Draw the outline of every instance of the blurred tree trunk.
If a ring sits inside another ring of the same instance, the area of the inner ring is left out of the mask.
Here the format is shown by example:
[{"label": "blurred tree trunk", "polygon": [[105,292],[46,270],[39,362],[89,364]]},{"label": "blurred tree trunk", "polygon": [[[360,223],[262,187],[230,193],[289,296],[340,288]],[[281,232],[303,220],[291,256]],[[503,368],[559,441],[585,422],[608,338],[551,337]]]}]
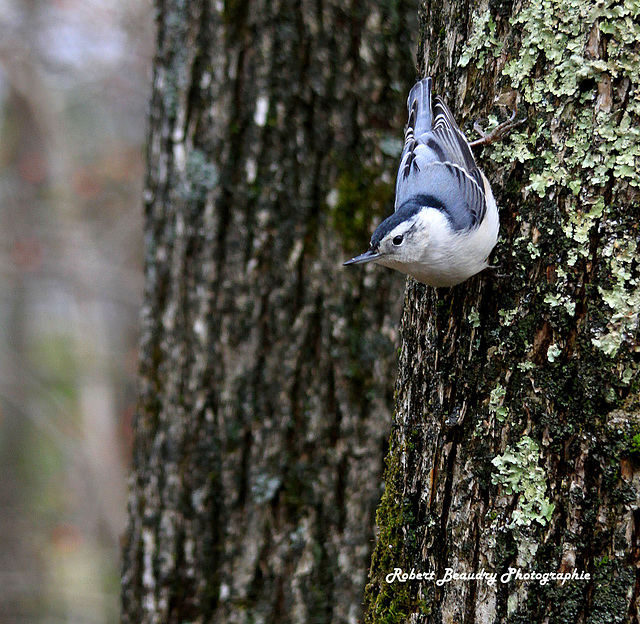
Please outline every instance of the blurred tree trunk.
[{"label": "blurred tree trunk", "polygon": [[[405,299],[395,416],[386,469],[386,489],[376,518],[380,530],[366,595],[368,622],[638,622],[640,530],[640,404],[638,395],[640,280],[637,251],[639,239],[640,77],[640,5],[636,2],[456,3],[422,0],[419,61],[423,73],[436,76],[436,85],[468,132],[473,120],[491,113],[494,96],[520,97],[519,114],[529,121],[501,143],[485,148],[478,161],[490,177],[502,216],[501,240],[492,258],[500,267],[451,290],[436,290],[411,282]],[[386,582],[395,568],[446,577],[448,567],[457,573],[499,573],[495,588],[483,580]],[[586,572],[591,580],[540,583],[499,577],[511,568],[546,573]]]},{"label": "blurred tree trunk", "polygon": [[394,0],[383,5],[325,0],[285,2],[168,2],[158,2],[157,43],[151,106],[146,191],[146,284],[140,348],[140,383],[128,525],[123,547],[122,622],[348,622],[362,616],[362,597],[373,544],[375,507],[379,501],[395,380],[397,331],[404,281],[387,270],[343,270],[341,261],[366,248],[375,222],[392,210],[394,173],[399,152],[406,94],[415,76],[410,36],[416,33],[417,7],[409,1]]}]

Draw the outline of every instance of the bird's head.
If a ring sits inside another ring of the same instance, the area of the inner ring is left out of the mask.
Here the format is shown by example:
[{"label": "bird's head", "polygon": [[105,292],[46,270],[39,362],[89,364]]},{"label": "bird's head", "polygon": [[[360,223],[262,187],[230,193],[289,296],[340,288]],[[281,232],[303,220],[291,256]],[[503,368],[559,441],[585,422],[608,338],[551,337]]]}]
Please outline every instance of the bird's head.
[{"label": "bird's head", "polygon": [[423,254],[428,241],[428,229],[420,213],[422,209],[413,207],[409,210],[400,209],[382,222],[373,233],[369,249],[365,252],[344,263],[345,266],[373,262],[403,271],[402,267],[418,261]]}]

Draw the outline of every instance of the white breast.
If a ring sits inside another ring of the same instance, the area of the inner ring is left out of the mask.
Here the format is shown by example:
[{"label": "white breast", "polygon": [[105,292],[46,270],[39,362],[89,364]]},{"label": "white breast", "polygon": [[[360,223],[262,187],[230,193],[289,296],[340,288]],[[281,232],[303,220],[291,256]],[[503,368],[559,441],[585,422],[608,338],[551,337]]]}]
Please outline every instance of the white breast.
[{"label": "white breast", "polygon": [[457,232],[452,230],[446,217],[442,212],[436,209],[423,210],[420,214],[420,227],[424,229],[425,234],[424,238],[425,244],[410,257],[401,259],[392,257],[381,259],[379,263],[412,276],[419,281],[432,286],[441,287],[450,287],[465,281],[488,266],[487,259],[497,241],[499,228],[499,217],[497,207],[489,185],[484,178],[487,209],[484,219],[478,227],[468,232]]}]

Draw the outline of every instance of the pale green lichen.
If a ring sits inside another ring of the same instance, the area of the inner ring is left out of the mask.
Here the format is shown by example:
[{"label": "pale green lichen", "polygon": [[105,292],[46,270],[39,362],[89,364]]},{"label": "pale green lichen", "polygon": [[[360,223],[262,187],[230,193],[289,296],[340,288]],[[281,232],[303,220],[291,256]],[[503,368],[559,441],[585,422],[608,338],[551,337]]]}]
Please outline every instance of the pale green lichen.
[{"label": "pale green lichen", "polygon": [[177,185],[176,190],[180,196],[187,199],[202,200],[206,195],[209,192],[217,186],[219,181],[219,172],[216,165],[207,154],[197,149],[193,149],[188,152],[184,166],[185,172],[180,184]]},{"label": "pale green lichen", "polygon": [[[619,5],[613,0],[602,2],[585,2],[581,0],[544,0],[527,5],[511,22],[517,28],[521,28],[523,35],[519,57],[505,66],[505,74],[511,77],[515,87],[523,87],[527,102],[545,105],[549,111],[553,106],[549,96],[575,96],[579,91],[581,81],[591,77],[596,78],[603,72],[611,72],[613,76],[637,71],[638,51],[629,57],[627,46],[638,40],[639,33],[637,23],[633,23],[640,10],[638,0],[626,0]],[[592,26],[597,20],[601,20],[600,29],[608,34],[612,34],[617,44],[610,49],[607,61],[585,54],[585,44]],[[533,79],[535,67],[539,61],[541,54],[548,63],[550,70]]]},{"label": "pale green lichen", "polygon": [[501,163],[509,163],[518,162],[523,163],[534,159],[536,155],[535,152],[535,145],[538,134],[541,130],[542,120],[536,120],[537,127],[536,130],[530,133],[525,131],[512,131],[509,136],[509,141],[504,143],[498,147],[494,147],[490,157],[494,162]]},{"label": "pale green lichen", "polygon": [[511,517],[511,523],[506,526],[510,528],[529,526],[535,521],[544,527],[549,521],[556,506],[546,498],[547,480],[545,472],[538,464],[541,456],[538,443],[528,436],[524,436],[517,445],[517,449],[507,448],[504,454],[496,457],[492,460],[492,464],[498,469],[498,473],[492,475],[492,483],[502,486],[504,493],[508,495],[518,495],[518,501]]},{"label": "pale green lichen", "polygon": [[[529,173],[524,185],[525,191],[557,203],[561,230],[569,243],[555,264],[567,271],[550,283],[543,301],[552,308],[563,308],[569,316],[575,316],[575,284],[580,278],[580,267],[591,260],[591,241],[602,235],[599,224],[613,222],[620,206],[607,204],[604,188],[614,188],[613,198],[627,187],[640,187],[640,13],[640,0],[605,0],[601,1],[567,0],[527,1],[510,22],[522,35],[520,51],[506,63],[503,72],[531,114],[527,128],[511,133],[509,141],[491,147],[491,159],[497,162],[526,162]],[[622,248],[603,257],[597,268],[601,275],[610,277],[606,287],[599,286],[597,292],[612,314],[606,327],[599,327],[591,343],[608,355],[615,355],[625,341],[634,349],[639,348],[634,332],[638,319],[638,269],[618,257]],[[516,240],[513,249],[514,256],[525,252],[533,261],[541,255],[534,230]],[[480,15],[473,33],[488,33],[489,17]],[[612,105],[615,99],[624,101],[624,107]]]},{"label": "pale green lichen", "polygon": [[589,254],[588,244],[590,233],[602,216],[605,208],[605,202],[603,197],[599,195],[591,204],[587,204],[580,210],[573,211],[568,215],[568,219],[562,228],[567,237],[573,239],[577,244],[576,249],[579,254],[585,257]]},{"label": "pale green lichen", "polygon": [[535,367],[536,367],[534,363],[530,361],[524,361],[526,362],[522,362],[518,363],[518,369],[524,372],[535,369]]},{"label": "pale green lichen", "polygon": [[480,326],[480,315],[478,311],[475,307],[472,307],[472,308],[467,318],[468,321],[472,327],[477,328]]},{"label": "pale green lichen", "polygon": [[632,381],[637,373],[638,367],[633,364],[629,365],[631,366],[625,367],[622,371],[621,378],[621,382],[625,385],[629,385]]},{"label": "pale green lichen", "polygon": [[503,326],[511,326],[515,317],[521,311],[517,308],[509,310],[499,310],[498,313],[500,320],[500,324]]},{"label": "pale green lichen", "polygon": [[[564,292],[556,292],[558,293],[547,292],[544,298],[544,302],[552,308],[560,307],[564,309],[570,317],[575,316],[575,311],[576,303],[571,294]],[[566,284],[567,273],[560,265],[556,269],[556,274],[558,282],[561,286]]]},{"label": "pale green lichen", "polygon": [[496,24],[492,16],[488,10],[475,13],[472,23],[472,31],[463,49],[458,62],[458,67],[467,67],[473,58],[476,67],[480,69],[484,67],[488,53],[496,58],[501,54],[505,42],[499,40],[496,33]]},{"label": "pale green lichen", "polygon": [[[551,187],[560,186],[569,189],[573,195],[578,195],[582,185],[582,169],[589,169],[592,185],[604,184],[610,175],[626,179],[632,186],[638,186],[637,164],[640,157],[640,128],[632,121],[630,114],[640,114],[640,93],[631,91],[627,111],[620,121],[618,111],[608,111],[606,105],[596,106],[596,110],[582,106],[585,97],[596,102],[594,92],[580,93],[580,86],[587,78],[598,82],[610,78],[628,78],[632,84],[637,84],[640,70],[640,25],[640,0],[625,0],[620,4],[611,0],[596,3],[579,0],[546,0],[523,7],[511,23],[523,33],[519,55],[506,64],[503,73],[511,79],[512,86],[520,92],[527,103],[552,114],[558,125],[571,121],[574,129],[565,140],[549,130],[550,126],[538,127],[534,133],[517,132],[512,134],[512,140],[503,155],[498,147],[491,157],[499,161],[518,153],[520,162],[539,156],[544,164],[543,170],[532,173],[528,187],[543,197]],[[606,60],[595,56],[587,43],[593,25],[609,36]],[[486,30],[489,19],[484,17],[478,27]],[[533,69],[542,62],[546,71],[537,72]]]},{"label": "pale green lichen", "polygon": [[505,420],[509,413],[508,407],[504,406],[504,399],[506,395],[506,390],[500,383],[490,392],[489,412],[495,415],[498,421],[502,422]]},{"label": "pale green lichen", "polygon": [[561,348],[555,343],[552,343],[547,350],[547,357],[548,361],[553,363],[561,354],[562,352]]},{"label": "pale green lichen", "polygon": [[624,341],[629,342],[634,350],[640,351],[640,347],[635,338],[638,326],[640,306],[640,279],[633,274],[633,265],[637,260],[637,244],[635,239],[620,239],[616,238],[608,242],[603,252],[603,257],[607,259],[611,270],[612,282],[611,287],[607,289],[599,286],[598,290],[603,300],[613,311],[605,330],[599,331],[597,336],[591,339],[592,344],[610,356],[615,356]]},{"label": "pale green lichen", "polygon": [[[522,28],[523,38],[519,56],[505,65],[504,74],[511,78],[512,86],[521,92],[525,101],[551,113],[558,124],[571,120],[574,131],[564,140],[547,130],[546,134],[539,129],[532,135],[549,140],[547,149],[539,153],[545,164],[543,171],[531,175],[530,188],[542,196],[552,185],[566,186],[575,196],[580,192],[583,169],[590,169],[591,184],[605,184],[610,174],[627,179],[631,185],[638,186],[637,163],[640,153],[640,128],[633,124],[629,113],[640,112],[640,95],[632,92],[627,110],[620,122],[617,111],[608,111],[606,106],[596,106],[596,111],[582,105],[581,83],[588,78],[599,82],[610,77],[617,78],[625,77],[637,85],[640,66],[640,56],[638,52],[640,4],[639,0],[625,0],[620,7],[611,0],[599,3],[586,3],[581,0],[547,0],[526,6],[513,20],[514,26]],[[607,61],[595,57],[588,48],[588,38],[594,23],[604,33],[613,35],[607,48]],[[521,151],[528,160],[532,151],[531,136],[514,132],[511,151]],[[539,61],[546,62],[545,71],[538,74],[532,70]],[[585,96],[595,101],[593,92]]]}]

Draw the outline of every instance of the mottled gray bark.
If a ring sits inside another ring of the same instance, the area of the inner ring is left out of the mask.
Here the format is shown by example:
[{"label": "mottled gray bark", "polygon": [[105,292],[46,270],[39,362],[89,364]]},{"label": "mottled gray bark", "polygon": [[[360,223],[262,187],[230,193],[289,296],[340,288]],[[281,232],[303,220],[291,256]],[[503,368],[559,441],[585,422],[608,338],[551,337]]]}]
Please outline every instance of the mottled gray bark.
[{"label": "mottled gray bark", "polygon": [[[519,114],[529,120],[501,144],[485,148],[478,161],[490,178],[502,217],[501,239],[491,259],[500,267],[451,290],[436,290],[411,282],[405,301],[394,426],[387,461],[386,488],[377,517],[380,530],[367,591],[367,622],[638,622],[640,511],[640,403],[638,398],[640,277],[637,251],[639,242],[640,72],[639,4],[631,2],[478,2],[452,3],[422,0],[419,61],[469,132],[472,120],[491,112],[494,96],[520,101]],[[523,572],[586,572],[591,580],[541,583],[537,581],[453,581],[442,585],[430,580],[386,583],[386,575],[397,568],[445,577],[447,567],[458,573],[506,573],[510,567]]]},{"label": "mottled gray bark", "polygon": [[382,4],[318,0],[289,2],[158,1],[158,42],[151,107],[146,192],[146,282],[140,350],[140,384],[128,529],[124,540],[122,622],[348,622],[362,615],[362,597],[373,543],[375,511],[381,492],[383,462],[393,403],[397,340],[404,280],[396,274],[370,266],[366,271],[342,269],[340,262],[366,247],[375,222],[392,210],[394,177],[407,92],[415,76],[410,37],[416,33],[417,7],[402,0]]}]

